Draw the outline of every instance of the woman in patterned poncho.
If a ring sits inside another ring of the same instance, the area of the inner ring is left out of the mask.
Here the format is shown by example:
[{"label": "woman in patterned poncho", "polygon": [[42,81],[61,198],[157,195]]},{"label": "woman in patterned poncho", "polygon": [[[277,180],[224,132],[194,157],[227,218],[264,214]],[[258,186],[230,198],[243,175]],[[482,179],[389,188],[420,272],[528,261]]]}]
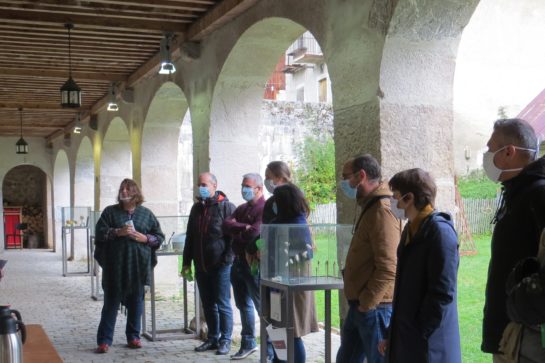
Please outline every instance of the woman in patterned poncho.
[{"label": "woman in patterned poncho", "polygon": [[141,347],[140,337],[141,317],[143,310],[144,286],[150,285],[152,269],[157,262],[155,252],[164,240],[164,236],[157,219],[150,210],[142,206],[143,196],[137,184],[132,179],[124,179],[119,187],[118,203],[105,208],[96,226],[96,247],[94,257],[103,269],[102,284],[104,292],[104,302],[97,334],[97,353],[106,353],[112,343],[117,313],[120,303],[127,308],[127,323],[125,332],[128,347],[136,349]]}]

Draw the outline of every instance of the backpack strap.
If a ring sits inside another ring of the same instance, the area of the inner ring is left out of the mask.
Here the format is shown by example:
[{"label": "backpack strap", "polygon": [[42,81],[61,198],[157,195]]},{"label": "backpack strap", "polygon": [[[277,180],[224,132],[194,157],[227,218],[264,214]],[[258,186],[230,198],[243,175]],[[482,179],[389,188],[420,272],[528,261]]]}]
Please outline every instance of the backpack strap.
[{"label": "backpack strap", "polygon": [[382,199],[389,198],[391,197],[387,195],[381,195],[371,198],[364,207],[354,227],[353,232],[353,233],[357,230],[360,223],[365,213],[378,201]]}]

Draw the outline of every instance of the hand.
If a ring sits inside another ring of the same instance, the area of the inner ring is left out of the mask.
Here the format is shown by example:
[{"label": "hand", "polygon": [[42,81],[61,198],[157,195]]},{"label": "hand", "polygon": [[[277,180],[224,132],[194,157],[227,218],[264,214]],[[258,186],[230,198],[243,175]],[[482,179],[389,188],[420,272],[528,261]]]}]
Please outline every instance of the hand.
[{"label": "hand", "polygon": [[249,231],[247,230],[251,229],[252,226],[249,224],[248,223],[245,227],[245,231]]},{"label": "hand", "polygon": [[127,236],[131,235],[130,234],[133,230],[132,226],[128,225],[125,225],[121,228],[117,228],[116,231],[116,235],[120,237]]},{"label": "hand", "polygon": [[246,261],[250,267],[254,261],[259,261],[259,258],[255,255],[250,254],[247,252],[245,252],[245,255]]},{"label": "hand", "polygon": [[147,235],[141,233],[135,230],[131,230],[133,231],[129,232],[129,237],[134,240],[140,243],[147,243],[148,241]]},{"label": "hand", "polygon": [[384,356],[385,354],[388,343],[388,342],[387,338],[386,340],[382,340],[379,342],[377,347],[380,354]]},{"label": "hand", "polygon": [[191,270],[191,266],[183,266],[182,269],[181,274],[183,278],[190,282],[193,281],[193,275]]}]

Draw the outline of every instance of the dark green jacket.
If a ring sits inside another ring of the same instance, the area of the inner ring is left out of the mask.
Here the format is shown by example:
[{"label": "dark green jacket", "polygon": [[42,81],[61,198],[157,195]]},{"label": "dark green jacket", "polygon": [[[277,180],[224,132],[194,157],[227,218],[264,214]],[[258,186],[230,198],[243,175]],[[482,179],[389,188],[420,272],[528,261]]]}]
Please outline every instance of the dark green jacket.
[{"label": "dark green jacket", "polygon": [[[97,223],[95,238],[96,247],[94,257],[103,269],[102,286],[105,292],[112,296],[118,295],[123,300],[126,296],[137,293],[143,293],[144,285],[150,285],[151,279],[151,272],[157,261],[155,251],[160,245],[152,248],[147,244],[139,243],[126,236],[120,237],[112,236],[111,229],[122,228],[129,218],[127,212],[118,205],[107,206]],[[157,219],[150,210],[142,206],[138,206],[135,210],[132,218],[136,230],[144,234],[156,236],[162,244],[165,238]]]}]

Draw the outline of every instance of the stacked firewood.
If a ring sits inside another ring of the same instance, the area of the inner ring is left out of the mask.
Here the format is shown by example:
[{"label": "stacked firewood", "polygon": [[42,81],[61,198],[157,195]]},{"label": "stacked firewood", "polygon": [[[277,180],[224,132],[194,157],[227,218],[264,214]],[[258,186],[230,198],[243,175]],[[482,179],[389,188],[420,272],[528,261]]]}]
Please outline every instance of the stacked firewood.
[{"label": "stacked firewood", "polygon": [[23,217],[23,223],[27,223],[27,233],[43,233],[43,228],[44,230],[43,223],[44,223],[43,212],[40,206],[25,206],[22,211]]}]

